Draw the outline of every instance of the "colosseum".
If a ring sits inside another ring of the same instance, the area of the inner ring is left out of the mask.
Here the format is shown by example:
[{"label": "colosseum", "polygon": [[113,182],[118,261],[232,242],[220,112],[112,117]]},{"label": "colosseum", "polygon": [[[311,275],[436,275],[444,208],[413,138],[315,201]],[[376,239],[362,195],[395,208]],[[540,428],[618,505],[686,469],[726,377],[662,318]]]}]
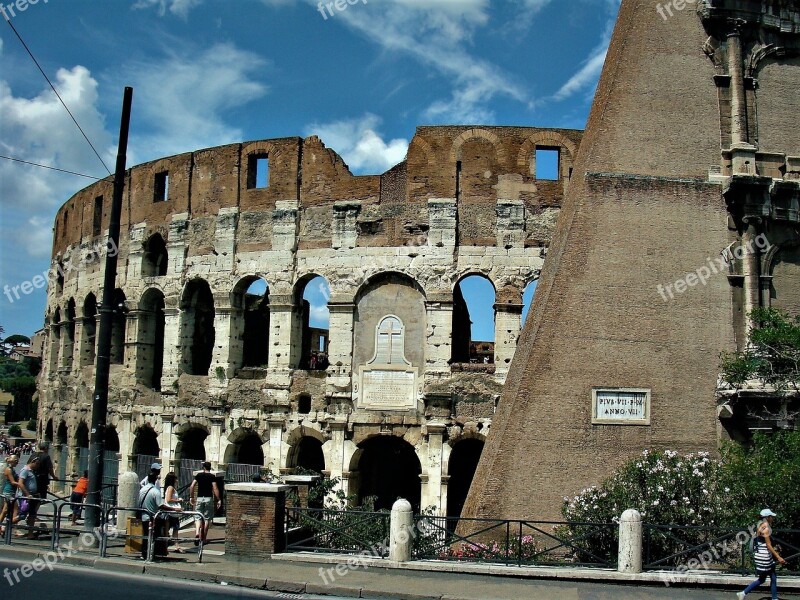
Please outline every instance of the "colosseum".
[{"label": "colosseum", "polygon": [[[440,513],[460,514],[518,342],[525,290],[540,273],[583,132],[575,130],[463,126],[418,128],[404,161],[381,175],[353,176],[344,161],[317,137],[275,139],[233,144],[164,158],[131,168],[127,174],[120,236],[106,454],[107,473],[119,468],[143,471],[156,459],[185,477],[205,459],[235,480],[262,468],[277,476],[310,468],[340,479],[341,488],[358,500],[374,495],[380,508],[402,494],[417,508],[435,507]],[[83,467],[87,460],[103,262],[90,260],[63,275],[49,288],[46,318],[48,338],[40,386],[40,436],[56,443],[57,470],[61,476]],[[52,266],[77,263],[106,239],[113,183],[106,179],[78,192],[61,207],[55,221]],[[488,280],[494,290],[494,340],[475,340],[471,313],[460,284],[473,276]],[[556,174],[538,176],[536,158],[546,154],[557,159]],[[323,295],[328,305],[311,306],[309,292]],[[322,324],[313,316],[321,310],[330,316]]]}]

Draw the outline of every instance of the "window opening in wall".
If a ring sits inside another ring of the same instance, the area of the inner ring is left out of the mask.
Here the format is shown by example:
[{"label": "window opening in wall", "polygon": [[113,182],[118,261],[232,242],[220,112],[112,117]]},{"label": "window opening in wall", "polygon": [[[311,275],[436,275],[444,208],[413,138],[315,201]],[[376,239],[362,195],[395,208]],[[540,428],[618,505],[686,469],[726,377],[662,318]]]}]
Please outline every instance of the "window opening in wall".
[{"label": "window opening in wall", "polygon": [[186,286],[181,304],[181,329],[182,359],[186,372],[191,375],[208,375],[212,360],[215,336],[214,320],[215,314],[214,300],[208,283],[201,279],[196,279],[189,282]]},{"label": "window opening in wall", "polygon": [[268,154],[254,154],[249,156],[248,163],[248,189],[263,189],[268,187],[269,183],[269,159]]},{"label": "window opening in wall", "polygon": [[531,307],[538,283],[538,279],[531,282],[527,285],[523,294],[523,308],[521,318],[521,327],[524,327],[529,311]]},{"label": "window opening in wall", "polygon": [[164,202],[168,200],[169,192],[169,175],[168,170],[155,174],[154,189],[154,202]]},{"label": "window opening in wall", "polygon": [[309,414],[311,411],[311,396],[308,394],[300,394],[298,398],[298,410],[297,408],[299,414]]},{"label": "window opening in wall", "polygon": [[148,239],[144,245],[144,251],[142,269],[142,277],[163,276],[167,275],[168,257],[166,243],[160,234],[155,234]]},{"label": "window opening in wall", "polygon": [[126,306],[126,298],[124,292],[120,289],[116,289],[114,293],[113,307],[112,336],[112,342],[110,356],[110,360],[111,364],[123,364],[124,360],[126,322],[128,310]]},{"label": "window opening in wall", "polygon": [[93,236],[97,236],[101,234],[102,228],[103,202],[103,196],[99,196],[94,199],[93,220]]},{"label": "window opening in wall", "polygon": [[95,361],[96,340],[97,306],[95,294],[89,293],[85,300],[83,310],[83,328],[85,343],[81,350],[82,354],[81,359],[81,366],[86,366],[93,365]]},{"label": "window opening in wall", "polygon": [[302,297],[299,302],[301,309],[301,349],[300,368],[312,370],[325,370],[329,364],[329,316],[328,301],[330,297],[330,288],[326,279],[318,275],[309,280],[302,289]]},{"label": "window opening in wall", "polygon": [[155,390],[160,390],[163,370],[165,319],[164,309],[165,305],[163,293],[159,289],[151,288],[145,292],[139,305],[138,322],[138,334],[136,360],[137,379],[145,385]]},{"label": "window opening in wall", "polygon": [[491,282],[485,277],[478,275],[472,275],[461,280],[454,290],[452,354],[452,363],[494,364],[495,316],[494,312],[495,290]]},{"label": "window opening in wall", "polygon": [[59,295],[63,293],[64,281],[64,269],[63,262],[59,260],[57,266],[56,287],[56,291]]},{"label": "window opening in wall", "polygon": [[243,345],[243,367],[254,367],[267,366],[269,354],[269,334],[270,322],[269,299],[269,288],[267,282],[262,279],[257,279],[249,285],[244,295],[244,322]]},{"label": "window opening in wall", "polygon": [[560,150],[553,148],[537,148],[535,157],[536,165],[536,179],[543,180],[559,180],[559,166]]}]

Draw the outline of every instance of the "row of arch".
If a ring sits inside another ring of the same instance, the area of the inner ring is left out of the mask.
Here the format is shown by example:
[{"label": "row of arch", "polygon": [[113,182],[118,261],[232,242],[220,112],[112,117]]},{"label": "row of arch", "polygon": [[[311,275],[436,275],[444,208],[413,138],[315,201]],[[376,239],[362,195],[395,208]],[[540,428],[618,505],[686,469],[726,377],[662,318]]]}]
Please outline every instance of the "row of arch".
[{"label": "row of arch", "polygon": [[[231,326],[230,340],[234,369],[268,366],[270,341],[270,285],[259,276],[248,276],[239,280],[230,294]],[[330,296],[330,285],[324,277],[311,273],[296,283],[292,304],[292,346],[290,367],[307,369],[324,368],[328,365],[329,328],[327,303]],[[453,315],[452,362],[475,362],[480,343],[493,344],[497,292],[490,278],[482,274],[467,274],[455,284]],[[211,366],[217,334],[214,323],[217,310],[214,294],[208,282],[198,278],[187,282],[179,303],[180,371],[193,375],[207,375]],[[98,299],[91,293],[86,296],[79,318],[74,298],[70,298],[63,313],[57,306],[52,317],[50,367],[73,368],[75,347],[79,351],[78,366],[83,367],[95,363]],[[163,372],[166,323],[166,300],[161,288],[151,287],[144,292],[132,314],[137,320],[135,367],[138,381],[159,390]],[[126,324],[129,317],[126,296],[120,288],[114,294],[111,364],[122,364],[125,360]],[[523,320],[532,300],[536,282],[534,280],[523,293]],[[400,276],[424,296],[424,291],[414,279]],[[80,319],[83,328],[80,343],[76,345],[76,324]],[[356,296],[356,306],[364,293],[362,288]],[[483,355],[492,362],[490,351]]]},{"label": "row of arch", "polygon": [[[370,500],[377,509],[390,508],[398,497],[407,498],[418,511],[421,506],[421,483],[422,467],[414,447],[407,441],[397,436],[375,435],[367,438],[360,443],[348,466],[351,489],[360,505]],[[455,443],[445,464],[448,491],[447,516],[460,515],[484,446],[483,438],[468,437]],[[323,450],[324,441],[319,431],[297,429],[298,435],[290,435],[291,447],[286,459],[286,468],[325,473],[329,471]],[[255,430],[239,428],[230,434],[224,460],[226,465],[266,466],[263,448],[265,441]],[[210,433],[205,427],[188,423],[176,430],[175,461],[207,461],[205,442]],[[89,430],[85,421],[79,422],[70,439],[65,421],[61,421],[55,431],[51,418],[44,429],[44,439],[58,444],[63,448],[72,447],[80,453],[89,448]],[[161,453],[157,434],[148,423],[137,428],[133,440],[132,451],[133,455],[156,459]],[[120,452],[119,436],[113,426],[106,429],[105,450],[111,452]]]}]

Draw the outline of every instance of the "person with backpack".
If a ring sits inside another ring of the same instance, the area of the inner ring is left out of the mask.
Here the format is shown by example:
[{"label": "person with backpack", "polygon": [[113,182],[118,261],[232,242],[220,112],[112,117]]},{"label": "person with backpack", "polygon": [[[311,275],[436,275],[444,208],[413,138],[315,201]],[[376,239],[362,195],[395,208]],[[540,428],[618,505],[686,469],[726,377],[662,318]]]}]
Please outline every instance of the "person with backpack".
[{"label": "person with backpack", "polygon": [[786,564],[785,560],[781,557],[773,545],[771,540],[772,524],[777,515],[770,508],[766,508],[759,513],[763,520],[759,523],[751,548],[758,578],[750,584],[741,592],[737,592],[737,599],[742,600],[751,591],[765,582],[768,576],[771,582],[771,596],[773,600],[778,600],[777,590],[776,561],[782,565]]}]

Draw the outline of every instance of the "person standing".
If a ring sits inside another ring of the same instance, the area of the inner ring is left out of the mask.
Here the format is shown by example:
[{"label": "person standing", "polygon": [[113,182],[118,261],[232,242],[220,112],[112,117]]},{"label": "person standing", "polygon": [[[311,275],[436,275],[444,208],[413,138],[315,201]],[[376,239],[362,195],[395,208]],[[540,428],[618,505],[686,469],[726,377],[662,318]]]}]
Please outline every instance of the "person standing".
[{"label": "person standing", "polygon": [[[177,489],[177,483],[178,479],[176,473],[171,472],[166,475],[164,482],[165,491],[164,494],[166,504],[172,508],[182,512],[182,505],[183,499],[178,496]],[[180,516],[170,516],[168,522],[168,529],[171,530],[174,541],[174,546],[172,550],[178,553],[184,553],[184,549],[180,547],[179,531],[180,532]]]},{"label": "person standing", "polygon": [[195,543],[196,547],[200,543],[206,544],[208,531],[215,513],[215,508],[221,507],[221,499],[215,477],[211,472],[211,463],[206,461],[202,465],[203,471],[196,475],[190,487],[190,503],[203,517],[203,522],[197,517],[195,521],[196,530]]},{"label": "person standing", "polygon": [[[13,523],[17,523],[22,519],[23,515],[27,515],[26,521],[28,530],[27,539],[36,539],[35,524],[39,504],[38,500],[36,472],[40,461],[39,455],[34,454],[29,459],[28,464],[21,469],[17,482],[18,489],[16,493],[17,499],[14,509]],[[24,533],[17,532],[16,537],[26,536]]]},{"label": "person standing", "polygon": [[70,501],[72,504],[72,512],[71,521],[72,525],[76,525],[78,519],[81,515],[82,508],[81,504],[84,502],[88,489],[88,471],[84,470],[83,475],[76,483],[71,494]]},{"label": "person standing", "polygon": [[52,460],[49,454],[50,442],[43,441],[38,444],[38,450],[37,455],[39,458],[39,464],[35,472],[37,481],[37,494],[39,498],[46,499],[50,480],[56,478]]},{"label": "person standing", "polygon": [[742,600],[751,591],[765,582],[768,576],[771,581],[771,594],[772,600],[778,600],[776,569],[775,561],[783,565],[787,563],[773,546],[771,537],[773,521],[777,515],[771,509],[767,508],[760,512],[762,519],[757,528],[756,537],[754,541],[754,559],[758,579],[749,584],[743,591],[737,593],[737,599]]},{"label": "person standing", "polygon": [[140,482],[140,487],[145,487],[148,483],[151,476],[155,477],[154,481],[155,481],[154,485],[161,491],[160,474],[162,467],[160,463],[155,462],[151,464],[150,473],[144,478]]},{"label": "person standing", "polygon": [[2,489],[0,489],[2,508],[0,511],[0,535],[5,534],[5,520],[8,512],[8,508],[16,490],[18,475],[16,470],[16,466],[19,458],[15,455],[11,455],[7,458],[5,468],[3,474],[3,480]]},{"label": "person standing", "polygon": [[[155,485],[157,480],[157,475],[151,472],[147,478],[147,482],[140,490],[138,498],[138,507],[142,509],[141,516],[143,528],[142,553],[142,558],[147,559],[148,553],[148,536],[151,525],[151,516],[161,511],[169,511],[178,512],[182,509],[170,507],[165,501],[160,489]],[[163,523],[162,518],[152,524],[154,528],[154,541],[159,535],[160,530],[159,523]]]}]

